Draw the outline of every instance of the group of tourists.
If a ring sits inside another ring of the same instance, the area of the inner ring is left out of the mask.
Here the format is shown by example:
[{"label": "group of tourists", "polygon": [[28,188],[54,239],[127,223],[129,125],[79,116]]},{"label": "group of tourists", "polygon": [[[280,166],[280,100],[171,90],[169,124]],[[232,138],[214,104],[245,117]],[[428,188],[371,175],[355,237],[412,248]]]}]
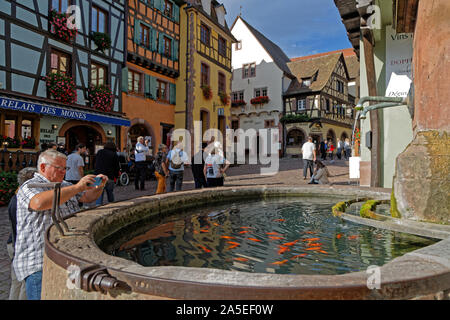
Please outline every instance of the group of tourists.
[{"label": "group of tourists", "polygon": [[328,158],[330,160],[334,160],[334,152],[336,155],[337,159],[341,160],[343,154],[345,160],[348,160],[351,155],[351,147],[350,140],[351,139],[347,138],[343,141],[337,138],[336,148],[331,139],[325,140],[320,142],[319,149],[322,161]]}]

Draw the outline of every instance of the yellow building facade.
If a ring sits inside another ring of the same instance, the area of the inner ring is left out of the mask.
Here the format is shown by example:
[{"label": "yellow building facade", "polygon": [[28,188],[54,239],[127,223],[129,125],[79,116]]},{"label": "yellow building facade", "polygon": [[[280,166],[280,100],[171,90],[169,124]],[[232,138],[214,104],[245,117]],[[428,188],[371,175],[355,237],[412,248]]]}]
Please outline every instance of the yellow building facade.
[{"label": "yellow building facade", "polygon": [[[192,149],[193,145],[194,121],[202,121],[201,130],[202,136],[209,129],[217,129],[225,136],[225,130],[231,127],[231,101],[230,97],[231,89],[231,46],[236,40],[232,35],[225,21],[225,8],[217,2],[208,0],[197,4],[190,4],[182,6],[180,10],[180,75],[176,83],[177,89],[175,113],[175,129],[187,129],[191,135]],[[205,137],[202,141],[209,140]]]}]

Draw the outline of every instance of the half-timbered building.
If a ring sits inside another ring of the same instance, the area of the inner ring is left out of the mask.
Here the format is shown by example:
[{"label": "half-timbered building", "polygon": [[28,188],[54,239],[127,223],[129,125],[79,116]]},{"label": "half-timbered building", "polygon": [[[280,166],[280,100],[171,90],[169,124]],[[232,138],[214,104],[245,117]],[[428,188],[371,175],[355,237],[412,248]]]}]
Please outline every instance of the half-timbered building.
[{"label": "half-timbered building", "polygon": [[155,153],[156,147],[159,143],[170,144],[170,133],[174,127],[174,116],[176,100],[176,87],[175,82],[180,73],[179,52],[180,30],[180,6],[185,2],[181,0],[127,0],[127,61],[126,66],[123,70],[122,82],[123,98],[123,110],[131,120],[131,127],[122,129],[122,145],[130,149],[135,145],[138,136],[143,136],[150,140],[151,151]]},{"label": "half-timbered building", "polygon": [[[197,135],[202,134],[202,139],[196,139],[196,145],[200,141],[209,139],[204,133],[215,131],[210,129],[214,129],[220,139],[219,131],[225,137],[226,128],[231,128],[230,100],[232,70],[231,59],[231,46],[236,40],[230,31],[225,19],[226,13],[224,5],[214,0],[191,0],[181,8],[180,21],[181,34],[180,51],[180,76],[177,81],[177,102],[175,112],[175,128],[186,129],[190,132],[192,139],[194,138],[194,122],[201,121],[201,127]],[[193,139],[190,147],[193,152],[194,145]]]},{"label": "half-timbered building", "polygon": [[1,112],[0,131],[3,140],[9,149],[14,147],[36,149],[40,143],[53,141],[65,143],[69,152],[79,143],[85,143],[92,155],[97,147],[108,141],[117,141],[120,137],[120,126],[129,126],[129,121],[122,112],[122,100],[120,92],[120,80],[125,51],[125,0],[36,0],[24,1],[2,0],[0,4],[0,104]]},{"label": "half-timbered building", "polygon": [[284,128],[284,155],[300,155],[302,145],[305,141],[310,134],[317,145],[322,141],[331,139],[336,147],[337,138],[343,139],[351,137],[354,118],[354,106],[355,98],[349,93],[348,82],[356,78],[357,69],[349,72],[344,55],[353,55],[355,54],[340,50],[338,51],[291,59],[288,66],[292,73],[296,78],[290,85],[288,89],[284,94],[284,114],[281,120]]}]

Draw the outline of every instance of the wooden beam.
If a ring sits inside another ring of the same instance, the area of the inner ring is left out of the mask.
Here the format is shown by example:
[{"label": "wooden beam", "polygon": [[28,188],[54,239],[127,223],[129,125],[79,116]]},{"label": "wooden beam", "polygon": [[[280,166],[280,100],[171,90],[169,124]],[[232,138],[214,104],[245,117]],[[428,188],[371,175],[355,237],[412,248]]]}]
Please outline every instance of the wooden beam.
[{"label": "wooden beam", "polygon": [[[378,110],[370,111],[370,123],[372,134],[371,164],[371,178],[370,187],[380,187],[380,142],[381,138],[380,136]],[[374,58],[374,47],[372,43],[372,32],[366,29],[363,35],[364,54],[366,67],[366,75],[367,79],[369,96],[377,96],[377,86],[375,69]]]}]

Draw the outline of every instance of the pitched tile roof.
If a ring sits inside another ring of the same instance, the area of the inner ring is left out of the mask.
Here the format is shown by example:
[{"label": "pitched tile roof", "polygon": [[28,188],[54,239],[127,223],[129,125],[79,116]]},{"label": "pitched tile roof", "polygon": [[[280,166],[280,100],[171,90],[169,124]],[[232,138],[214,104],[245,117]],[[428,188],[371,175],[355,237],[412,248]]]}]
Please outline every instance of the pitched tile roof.
[{"label": "pitched tile roof", "polygon": [[241,19],[242,21],[247,27],[250,31],[265,49],[272,58],[277,66],[288,76],[292,78],[294,77],[291,72],[287,65],[290,60],[280,47],[270,40],[257,30],[253,27],[240,16],[238,16],[234,22],[231,28],[232,29],[237,20]]}]

